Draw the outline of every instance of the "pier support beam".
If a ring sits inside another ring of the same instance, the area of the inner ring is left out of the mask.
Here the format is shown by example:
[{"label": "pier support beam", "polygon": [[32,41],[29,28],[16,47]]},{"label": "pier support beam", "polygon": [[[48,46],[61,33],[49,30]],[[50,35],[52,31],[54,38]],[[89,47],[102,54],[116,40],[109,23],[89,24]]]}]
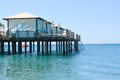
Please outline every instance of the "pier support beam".
[{"label": "pier support beam", "polygon": [[75,51],[79,51],[78,50],[79,45],[78,47],[78,41],[74,41],[74,47]]},{"label": "pier support beam", "polygon": [[78,42],[77,40],[77,51],[79,51],[79,47]]},{"label": "pier support beam", "polygon": [[71,43],[70,45],[70,39],[68,44],[69,46],[69,54],[71,51],[71,45],[70,47]]},{"label": "pier support beam", "polygon": [[46,41],[46,54],[48,54],[48,41]]},{"label": "pier support beam", "polygon": [[51,40],[50,43],[50,55],[52,50]]},{"label": "pier support beam", "polygon": [[33,40],[33,51],[35,51],[35,44]]},{"label": "pier support beam", "polygon": [[22,42],[20,41],[18,41],[18,53],[21,54],[22,52]]},{"label": "pier support beam", "polygon": [[44,53],[44,42],[42,40],[42,56]]},{"label": "pier support beam", "polygon": [[63,55],[65,55],[65,41],[63,41]]},{"label": "pier support beam", "polygon": [[1,41],[1,54],[4,54],[4,41]]},{"label": "pier support beam", "polygon": [[72,48],[72,40],[71,43],[71,54],[73,49]]},{"label": "pier support beam", "polygon": [[10,42],[8,40],[8,54],[10,54]]},{"label": "pier support beam", "polygon": [[58,52],[58,42],[56,40],[56,52]]},{"label": "pier support beam", "polygon": [[68,54],[68,41],[66,41],[66,54]]},{"label": "pier support beam", "polygon": [[60,54],[61,45],[60,44],[60,40],[59,42],[59,52]]},{"label": "pier support beam", "polygon": [[39,55],[40,51],[40,41],[38,39],[37,44],[37,55]]},{"label": "pier support beam", "polygon": [[76,41],[74,41],[74,49],[76,52]]},{"label": "pier support beam", "polygon": [[25,40],[25,55],[27,52],[27,42]]},{"label": "pier support beam", "polygon": [[62,46],[63,47],[62,45],[64,44],[62,42],[64,41],[61,41],[61,52],[63,52]]},{"label": "pier support beam", "polygon": [[32,42],[30,40],[29,44],[29,48],[31,54],[32,52]]},{"label": "pier support beam", "polygon": [[15,54],[16,54],[16,41],[12,41],[12,53]]},{"label": "pier support beam", "polygon": [[60,52],[62,52],[62,41],[60,41]]}]

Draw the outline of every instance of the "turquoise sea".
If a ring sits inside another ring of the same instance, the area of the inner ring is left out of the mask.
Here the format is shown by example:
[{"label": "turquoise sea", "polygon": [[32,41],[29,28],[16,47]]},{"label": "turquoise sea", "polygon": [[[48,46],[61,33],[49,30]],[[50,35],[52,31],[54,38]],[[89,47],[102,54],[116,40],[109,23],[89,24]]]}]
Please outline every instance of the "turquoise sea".
[{"label": "turquoise sea", "polygon": [[[33,54],[36,52],[33,52],[31,56],[30,54],[24,55],[24,53],[21,55],[15,54],[17,55],[0,55],[0,80],[120,80],[120,45],[118,44],[86,44],[88,45],[84,45],[85,49],[85,51],[81,52],[75,52],[71,55],[68,55],[64,56],[59,54],[49,55],[43,55],[45,56],[40,55],[38,56]],[[53,53],[55,53],[54,51]]]}]

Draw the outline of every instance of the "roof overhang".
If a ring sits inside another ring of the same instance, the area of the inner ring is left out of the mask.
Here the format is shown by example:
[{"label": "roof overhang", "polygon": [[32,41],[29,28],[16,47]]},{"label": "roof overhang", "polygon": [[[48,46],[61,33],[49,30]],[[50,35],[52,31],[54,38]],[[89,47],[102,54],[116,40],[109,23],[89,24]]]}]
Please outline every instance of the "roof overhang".
[{"label": "roof overhang", "polygon": [[22,13],[8,17],[3,18],[3,20],[16,19],[38,19],[36,18],[40,19],[45,20],[41,18],[32,14],[25,12],[23,13]]}]

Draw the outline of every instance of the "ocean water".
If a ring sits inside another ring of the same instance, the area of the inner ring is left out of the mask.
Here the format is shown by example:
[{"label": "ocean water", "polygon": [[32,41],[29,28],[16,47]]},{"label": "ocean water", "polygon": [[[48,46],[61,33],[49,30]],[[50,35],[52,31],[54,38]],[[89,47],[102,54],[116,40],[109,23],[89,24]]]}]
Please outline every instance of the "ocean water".
[{"label": "ocean water", "polygon": [[24,55],[24,52],[23,55],[0,55],[0,80],[120,80],[120,45],[118,44],[103,44],[99,45],[95,44],[90,44],[88,45],[84,45],[85,49],[85,51],[81,52],[75,52],[71,55],[67,55],[65,56],[57,54],[58,55],[44,55],[46,56],[38,55],[40,56],[34,55]]}]

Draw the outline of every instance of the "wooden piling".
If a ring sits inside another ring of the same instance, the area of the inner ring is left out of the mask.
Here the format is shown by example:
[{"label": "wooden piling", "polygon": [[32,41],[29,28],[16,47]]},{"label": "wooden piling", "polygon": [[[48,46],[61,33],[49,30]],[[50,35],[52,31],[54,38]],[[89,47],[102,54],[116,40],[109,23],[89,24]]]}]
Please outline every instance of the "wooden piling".
[{"label": "wooden piling", "polygon": [[65,55],[65,41],[63,41],[63,55]]},{"label": "wooden piling", "polygon": [[60,41],[60,52],[62,52],[62,41]]},{"label": "wooden piling", "polygon": [[74,41],[74,49],[76,52],[76,41]]},{"label": "wooden piling", "polygon": [[66,41],[66,54],[68,54],[68,41]]},{"label": "wooden piling", "polygon": [[46,54],[48,54],[48,41],[46,41]]},{"label": "wooden piling", "polygon": [[29,48],[31,54],[32,52],[32,42],[30,40],[29,44]]},{"label": "wooden piling", "polygon": [[22,52],[22,42],[20,41],[18,41],[18,53],[21,54]]},{"label": "wooden piling", "polygon": [[70,52],[70,44],[68,39],[68,55]]},{"label": "wooden piling", "polygon": [[16,42],[14,41],[12,41],[12,54],[16,54]]},{"label": "wooden piling", "polygon": [[78,51],[79,45],[78,46],[78,41],[74,41],[74,47],[75,51]]},{"label": "wooden piling", "polygon": [[35,45],[33,40],[33,51],[35,51]]},{"label": "wooden piling", "polygon": [[73,49],[72,47],[73,45],[72,44],[72,40],[71,43],[71,54]]},{"label": "wooden piling", "polygon": [[56,40],[56,52],[58,52],[58,42]]},{"label": "wooden piling", "polygon": [[50,55],[52,50],[51,40],[50,43]]},{"label": "wooden piling", "polygon": [[78,41],[76,42],[77,46],[77,52],[79,49]]},{"label": "wooden piling", "polygon": [[27,42],[25,40],[25,47],[24,45],[25,51],[25,55],[27,52]]},{"label": "wooden piling", "polygon": [[40,51],[40,41],[38,39],[37,44],[37,55],[39,55]]},{"label": "wooden piling", "polygon": [[4,54],[4,41],[1,41],[1,54]]},{"label": "wooden piling", "polygon": [[44,54],[44,43],[42,39],[42,54]]},{"label": "wooden piling", "polygon": [[10,42],[8,40],[8,54],[10,54]]},{"label": "wooden piling", "polygon": [[59,42],[59,52],[60,54],[61,45],[60,44],[60,40]]}]

